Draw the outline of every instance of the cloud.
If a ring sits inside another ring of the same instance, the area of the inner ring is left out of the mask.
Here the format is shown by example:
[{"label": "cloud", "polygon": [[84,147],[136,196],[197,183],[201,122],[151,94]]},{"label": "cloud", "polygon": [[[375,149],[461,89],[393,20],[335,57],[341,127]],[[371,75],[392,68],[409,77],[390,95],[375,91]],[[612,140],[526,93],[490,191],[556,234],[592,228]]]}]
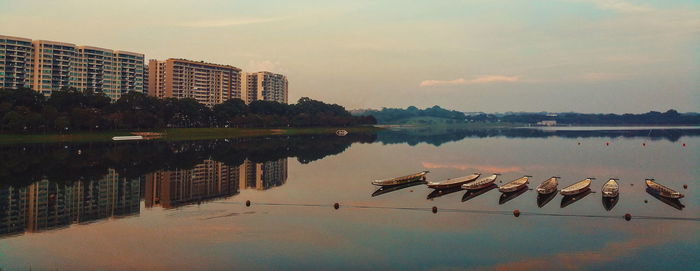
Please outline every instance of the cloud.
[{"label": "cloud", "polygon": [[179,25],[187,27],[210,28],[225,27],[255,24],[272,22],[279,21],[287,19],[283,17],[272,17],[270,18],[235,18],[231,19],[211,20],[207,20],[187,22],[179,24]]},{"label": "cloud", "polygon": [[467,80],[463,78],[452,80],[426,80],[421,82],[420,85],[422,87],[437,86],[455,86],[464,85],[483,84],[501,82],[514,82],[519,81],[519,77],[515,76],[495,75],[487,75],[483,76],[480,76],[473,79]]},{"label": "cloud", "polygon": [[618,12],[623,13],[633,13],[654,11],[655,9],[649,6],[643,5],[639,5],[619,0],[576,0],[576,2],[587,2],[592,4],[598,8],[604,10],[609,10]]}]

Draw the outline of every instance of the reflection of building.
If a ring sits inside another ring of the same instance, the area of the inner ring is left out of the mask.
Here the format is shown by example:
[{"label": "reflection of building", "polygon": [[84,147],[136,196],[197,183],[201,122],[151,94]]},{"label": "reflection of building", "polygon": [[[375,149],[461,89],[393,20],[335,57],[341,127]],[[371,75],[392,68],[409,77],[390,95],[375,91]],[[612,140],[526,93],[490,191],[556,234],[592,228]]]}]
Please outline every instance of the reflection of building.
[{"label": "reflection of building", "polygon": [[46,180],[36,182],[26,187],[20,188],[11,187],[0,189],[0,236],[5,235],[20,234],[26,231],[34,232],[65,227],[74,223],[85,223],[106,218],[132,215],[140,213],[140,180],[128,180],[120,177],[111,169],[109,174],[99,180],[93,181],[78,181],[68,184],[57,183]]},{"label": "reflection of building", "polygon": [[165,208],[174,208],[185,205],[215,199],[228,197],[238,194],[240,189],[253,188],[261,190],[282,185],[287,179],[287,158],[261,163],[254,163],[247,160],[240,166],[228,166],[220,162],[206,160],[192,169],[163,171],[147,174],[145,180],[144,198],[146,207],[161,206]]},{"label": "reflection of building", "polygon": [[180,59],[175,59],[171,58],[164,61],[150,60],[148,66],[149,71],[148,94],[155,97],[162,98],[192,98],[205,105],[210,106],[222,103],[227,100],[233,98],[242,98],[241,93],[241,79],[240,77],[241,69],[228,65],[223,65]]},{"label": "reflection of building", "polygon": [[263,71],[263,72],[246,73],[242,74],[243,100],[247,103],[258,100],[273,101],[281,103],[288,103],[288,82],[287,77],[281,74],[277,74]]},{"label": "reflection of building", "polygon": [[275,161],[269,161],[261,163],[256,163],[246,160],[242,166],[240,167],[245,169],[245,181],[241,183],[241,189],[253,188],[259,190],[264,190],[282,185],[286,182],[287,176],[287,159],[285,158]]}]

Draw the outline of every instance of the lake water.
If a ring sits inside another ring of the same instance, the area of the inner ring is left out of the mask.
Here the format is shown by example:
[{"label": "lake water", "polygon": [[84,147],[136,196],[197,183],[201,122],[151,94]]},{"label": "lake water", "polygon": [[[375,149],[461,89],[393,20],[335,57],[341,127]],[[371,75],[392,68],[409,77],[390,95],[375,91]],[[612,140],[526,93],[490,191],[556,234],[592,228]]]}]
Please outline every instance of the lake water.
[{"label": "lake water", "polygon": [[[348,269],[437,269],[564,270],[568,269],[695,270],[700,259],[700,129],[562,130],[521,129],[471,130],[430,128],[382,131],[376,134],[283,137],[191,142],[163,142],[23,145],[0,147],[0,270],[195,270],[304,269],[323,270]],[[498,185],[525,175],[531,176],[530,191],[504,196],[496,189],[477,194],[455,191],[436,193],[422,184],[392,191],[371,186],[370,181],[427,170],[430,182],[476,173],[499,173]],[[536,190],[531,190],[550,176],[560,176],[559,188],[593,176],[592,193],[565,202],[559,194],[539,208]],[[651,178],[686,195],[681,201],[660,200],[645,191],[644,178]],[[603,183],[612,177],[620,179],[620,198],[610,211],[604,208],[600,191]],[[516,208],[522,213],[518,218],[512,214]],[[630,221],[623,219],[625,213],[633,215]]]}]

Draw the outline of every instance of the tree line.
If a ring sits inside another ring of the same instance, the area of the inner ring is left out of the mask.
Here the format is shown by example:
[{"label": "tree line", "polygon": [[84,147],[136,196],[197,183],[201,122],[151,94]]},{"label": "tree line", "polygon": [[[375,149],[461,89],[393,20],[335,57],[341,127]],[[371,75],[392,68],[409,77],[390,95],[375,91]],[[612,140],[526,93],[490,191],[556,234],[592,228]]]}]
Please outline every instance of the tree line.
[{"label": "tree line", "polygon": [[47,97],[31,89],[0,89],[0,133],[29,132],[58,132],[132,129],[227,127],[264,128],[282,127],[347,126],[377,124],[373,116],[352,116],[342,105],[330,104],[304,97],[295,104],[287,104],[270,101],[256,101],[246,104],[241,99],[231,99],[210,108],[191,98],[178,99],[174,98],[159,99],[142,93],[130,92],[124,94],[114,102],[103,93],[89,90],[81,91],[71,88],[64,88]]}]

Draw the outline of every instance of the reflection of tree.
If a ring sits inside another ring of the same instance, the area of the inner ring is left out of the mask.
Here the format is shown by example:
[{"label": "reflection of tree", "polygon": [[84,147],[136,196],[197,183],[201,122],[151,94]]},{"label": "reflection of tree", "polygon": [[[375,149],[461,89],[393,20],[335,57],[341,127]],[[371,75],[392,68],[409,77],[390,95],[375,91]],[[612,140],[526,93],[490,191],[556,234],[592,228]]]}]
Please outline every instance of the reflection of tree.
[{"label": "reflection of tree", "polygon": [[548,137],[579,138],[599,137],[604,138],[648,138],[652,140],[668,140],[674,142],[678,141],[682,136],[700,136],[700,129],[668,129],[634,130],[590,130],[586,131],[562,130],[524,129],[523,128],[487,129],[433,128],[435,127],[420,127],[422,128],[391,130],[385,130],[378,133],[377,140],[385,144],[393,144],[406,143],[410,145],[415,145],[421,143],[427,143],[437,146],[449,142],[457,141],[467,138],[479,138],[498,137],[500,136],[510,138],[544,138]]},{"label": "reflection of tree", "polygon": [[153,141],[147,142],[95,143],[71,144],[41,144],[17,146],[0,146],[0,182],[0,186],[13,185],[26,185],[44,179],[60,182],[72,182],[78,180],[96,180],[104,176],[108,169],[114,169],[121,177],[134,178],[160,170],[190,169],[208,159],[221,162],[230,166],[240,166],[246,159],[256,162],[265,162],[290,157],[297,157],[300,162],[305,163],[320,159],[326,156],[341,153],[355,142],[374,142],[376,135],[354,133],[344,137],[332,135],[266,137],[225,140],[178,142]]}]

